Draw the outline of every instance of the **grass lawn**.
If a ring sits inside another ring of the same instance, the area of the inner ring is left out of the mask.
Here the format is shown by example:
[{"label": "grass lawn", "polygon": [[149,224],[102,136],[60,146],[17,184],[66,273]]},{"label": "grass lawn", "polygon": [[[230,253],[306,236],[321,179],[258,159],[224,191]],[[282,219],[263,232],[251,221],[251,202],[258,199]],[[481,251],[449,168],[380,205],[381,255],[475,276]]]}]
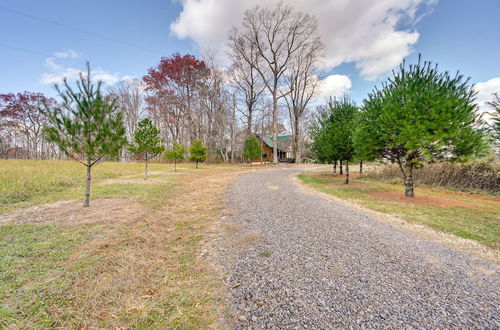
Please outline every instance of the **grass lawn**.
[{"label": "grass lawn", "polygon": [[500,199],[494,197],[463,193],[427,187],[417,187],[415,191],[416,197],[412,199],[405,198],[403,185],[359,178],[352,179],[349,185],[343,184],[343,177],[333,177],[331,173],[324,173],[303,173],[298,176],[303,182],[323,192],[345,199],[352,200],[370,209],[384,213],[398,216],[408,221],[427,225],[435,229],[462,237],[474,240],[496,249],[500,249]]},{"label": "grass lawn", "polygon": [[80,328],[85,327],[108,328],[206,328],[218,321],[223,305],[220,295],[219,281],[215,273],[201,256],[202,242],[221,211],[219,202],[224,189],[243,167],[229,166],[201,165],[197,171],[192,164],[180,164],[176,174],[170,164],[149,164],[150,178],[143,181],[143,164],[105,162],[94,167],[90,210],[82,208],[84,188],[85,168],[76,162],[47,161],[0,160],[0,226],[0,328]]}]

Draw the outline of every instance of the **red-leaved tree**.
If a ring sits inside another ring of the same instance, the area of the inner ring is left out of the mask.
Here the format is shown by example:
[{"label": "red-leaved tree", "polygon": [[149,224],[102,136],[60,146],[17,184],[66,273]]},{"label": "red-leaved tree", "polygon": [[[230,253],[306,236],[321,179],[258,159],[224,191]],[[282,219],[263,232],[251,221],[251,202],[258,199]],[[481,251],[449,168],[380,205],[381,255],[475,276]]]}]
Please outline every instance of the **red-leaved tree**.
[{"label": "red-leaved tree", "polygon": [[43,126],[47,119],[40,110],[44,103],[51,103],[56,102],[52,99],[47,97],[40,93],[28,92],[26,91],[22,93],[16,93],[0,94],[0,137],[4,145],[13,150],[23,151],[19,154],[9,156],[37,159],[42,158],[47,146],[43,138]]},{"label": "red-leaved tree", "polygon": [[[176,53],[169,57],[163,57],[157,66],[148,70],[148,74],[143,77],[149,96],[145,99],[148,105],[148,109],[151,113],[153,118],[160,120],[159,126],[164,126],[170,133],[174,141],[179,141],[182,134],[186,134],[189,139],[196,139],[196,131],[194,128],[194,119],[196,115],[194,103],[195,96],[198,92],[198,88],[204,76],[208,71],[204,62],[197,59],[191,54],[181,55]],[[187,132],[183,132],[183,128],[187,128]]]}]

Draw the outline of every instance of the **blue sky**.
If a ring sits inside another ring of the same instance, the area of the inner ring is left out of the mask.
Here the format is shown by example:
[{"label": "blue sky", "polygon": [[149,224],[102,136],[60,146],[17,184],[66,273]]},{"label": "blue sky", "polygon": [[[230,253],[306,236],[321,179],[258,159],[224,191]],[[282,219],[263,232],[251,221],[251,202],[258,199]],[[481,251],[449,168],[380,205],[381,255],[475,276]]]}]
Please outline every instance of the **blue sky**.
[{"label": "blue sky", "polygon": [[[67,1],[57,0],[0,0],[0,7],[41,18],[132,44],[144,49],[138,49],[4,10],[0,8],[0,93],[25,91],[40,91],[53,96],[55,91],[49,82],[72,69],[82,69],[86,60],[90,61],[93,68],[113,81],[125,77],[141,77],[149,67],[154,66],[162,55],[168,56],[174,52],[200,54],[200,47],[220,48],[227,32],[223,29],[237,23],[236,12],[259,1],[247,0],[238,1],[232,0],[186,0],[173,2],[169,0],[130,1],[108,0]],[[487,98],[489,93],[500,88],[500,19],[500,0],[467,1],[463,0],[421,0],[417,15],[409,14],[413,8],[400,6],[402,0],[385,0],[388,4],[379,18],[371,16],[370,8],[360,15],[361,20],[381,27],[378,35],[371,34],[370,27],[362,28],[353,15],[358,16],[359,8],[370,7],[365,5],[337,10],[335,0],[323,1],[310,0],[320,7],[325,3],[325,8],[317,8],[327,44],[333,68],[325,75],[332,74],[350,80],[350,86],[335,89],[349,92],[359,102],[373,87],[387,76],[388,68],[405,56],[412,62],[420,52],[425,58],[439,63],[440,68],[452,71],[459,70],[482,88],[480,98]],[[300,9],[303,1],[288,1]],[[393,26],[386,26],[383,21],[398,20]],[[395,31],[395,35],[384,39],[384,35]],[[391,16],[398,10],[406,15]],[[370,46],[370,41],[378,38],[377,42]],[[390,43],[400,37],[402,42]],[[5,47],[19,48],[26,51],[21,51]],[[170,26],[177,20],[176,27]]]}]

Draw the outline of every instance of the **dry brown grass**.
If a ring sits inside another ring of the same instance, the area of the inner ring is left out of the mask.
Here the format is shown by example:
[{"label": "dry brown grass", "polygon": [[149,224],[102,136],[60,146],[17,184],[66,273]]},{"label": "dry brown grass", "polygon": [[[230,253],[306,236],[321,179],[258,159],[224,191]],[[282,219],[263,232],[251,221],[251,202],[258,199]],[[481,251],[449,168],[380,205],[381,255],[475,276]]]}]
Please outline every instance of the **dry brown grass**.
[{"label": "dry brown grass", "polygon": [[201,248],[201,239],[209,231],[219,212],[221,194],[236,173],[221,173],[195,179],[186,186],[182,193],[167,206],[140,219],[116,223],[105,239],[98,241],[94,240],[82,247],[72,260],[76,264],[89,258],[99,261],[91,276],[84,274],[74,284],[74,291],[70,293],[71,297],[72,307],[84,322],[76,325],[86,327],[125,327],[132,326],[205,327],[216,321],[222,308],[222,303],[218,295],[219,287],[210,265],[197,257]]},{"label": "dry brown grass", "polygon": [[[414,181],[418,184],[441,187],[446,187],[456,189],[462,191],[482,191],[496,195],[500,195],[500,165],[498,160],[484,160],[480,161],[474,161],[467,163],[453,163],[445,162],[429,164],[414,172]],[[363,178],[382,180],[388,181],[393,180],[401,181],[401,172],[397,165],[386,164],[386,165],[372,168],[368,171],[364,171]]]},{"label": "dry brown grass", "polygon": [[[62,292],[49,293],[64,304],[51,304],[46,310],[47,319],[44,326],[68,328],[207,328],[219,322],[223,308],[219,274],[215,267],[201,257],[207,239],[221,213],[223,205],[223,192],[240,172],[237,167],[230,169],[206,169],[175,177],[176,183],[175,193],[167,195],[161,207],[153,207],[134,199],[118,198],[99,198],[93,200],[89,209],[83,210],[80,201],[64,201],[32,207],[1,216],[0,223],[17,225],[28,224],[61,226],[76,231],[86,228],[92,237],[77,247],[61,266],[62,270],[53,277],[38,279],[25,285],[32,287],[45,283],[66,278],[72,284]],[[37,328],[37,322],[26,318],[20,323],[9,323]],[[145,180],[125,178],[103,183],[105,185],[119,185],[124,180]]]},{"label": "dry brown grass", "polygon": [[243,247],[245,246],[249,246],[255,244],[255,242],[261,238],[261,234],[256,232],[247,232],[236,237],[235,244],[235,245]]},{"label": "dry brown grass", "polygon": [[92,207],[82,213],[82,201],[61,201],[53,203],[34,206],[11,213],[0,215],[0,224],[51,224],[75,226],[100,222],[113,223],[123,221],[134,221],[145,216],[145,208],[139,202],[122,198],[100,198],[92,201]]}]

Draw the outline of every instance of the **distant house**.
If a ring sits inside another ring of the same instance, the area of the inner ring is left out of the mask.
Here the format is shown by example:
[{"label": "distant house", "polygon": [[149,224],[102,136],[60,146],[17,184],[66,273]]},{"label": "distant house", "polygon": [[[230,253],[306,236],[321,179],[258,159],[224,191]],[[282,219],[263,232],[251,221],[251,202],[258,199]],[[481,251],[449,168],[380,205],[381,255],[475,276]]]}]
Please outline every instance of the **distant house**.
[{"label": "distant house", "polygon": [[[284,136],[277,136],[278,161],[282,162],[295,157],[293,150],[293,142],[294,140],[292,135],[288,135]],[[252,160],[255,162],[261,161],[272,162],[273,160],[273,141],[272,137],[265,137],[257,136],[257,138],[261,143],[263,151],[262,158]]]}]

